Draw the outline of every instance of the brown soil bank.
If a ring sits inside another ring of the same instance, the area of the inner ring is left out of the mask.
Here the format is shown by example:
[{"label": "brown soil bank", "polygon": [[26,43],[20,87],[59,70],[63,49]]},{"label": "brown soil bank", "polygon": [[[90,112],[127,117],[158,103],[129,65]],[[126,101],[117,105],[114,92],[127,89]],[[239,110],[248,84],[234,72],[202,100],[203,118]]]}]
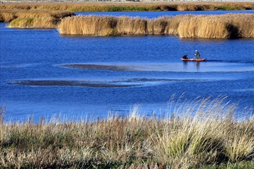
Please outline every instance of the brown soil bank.
[{"label": "brown soil bank", "polygon": [[75,12],[98,11],[187,11],[208,10],[245,10],[254,9],[254,2],[192,2],[179,2],[181,3],[174,2],[167,2],[145,3],[140,2],[130,3],[93,3],[88,3],[8,3],[0,4],[0,9],[23,9],[27,10],[34,9],[60,10],[67,10]]},{"label": "brown soil bank", "polygon": [[10,22],[9,26],[11,27],[20,28],[56,28],[62,18],[69,16],[73,16],[75,14],[74,13],[67,11],[59,11],[39,10],[19,10],[15,9],[13,10],[0,10],[0,22]]},{"label": "brown soil bank", "polygon": [[254,14],[227,14],[223,15],[181,15],[173,17],[161,17],[153,19],[145,19],[137,17],[133,18],[124,16],[120,17],[104,16],[96,16],[92,15],[86,16],[65,17],[59,25],[59,30],[60,34],[67,35],[92,36],[111,36],[134,35],[173,35],[178,36],[181,38],[221,38],[225,39],[236,38],[254,38]]}]

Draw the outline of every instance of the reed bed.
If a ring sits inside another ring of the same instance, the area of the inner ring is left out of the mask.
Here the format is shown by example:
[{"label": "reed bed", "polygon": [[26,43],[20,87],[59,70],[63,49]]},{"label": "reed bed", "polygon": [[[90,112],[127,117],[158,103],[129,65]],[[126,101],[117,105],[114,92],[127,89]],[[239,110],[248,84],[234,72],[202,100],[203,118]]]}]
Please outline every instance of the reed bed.
[{"label": "reed bed", "polygon": [[180,38],[225,38],[229,39],[234,38],[254,38],[254,15],[252,14],[227,14],[225,15],[215,15],[190,16],[189,18],[185,18],[179,25],[178,29],[178,33]]},{"label": "reed bed", "polygon": [[91,2],[87,3],[10,3],[0,4],[0,9],[23,9],[28,10],[33,9],[62,10],[67,10],[75,12],[83,12],[106,11],[186,11],[209,10],[243,10],[254,9],[254,2],[191,2],[193,3],[187,2],[183,2],[179,3],[175,2],[171,2],[167,3],[168,2],[145,3],[140,2],[138,3],[109,3],[111,2],[105,3],[94,3]]},{"label": "reed bed", "polygon": [[58,11],[38,10],[0,10],[0,22],[10,22],[9,27],[22,28],[57,28],[57,26],[63,17],[72,16],[74,15],[74,13],[67,11]]},{"label": "reed bed", "polygon": [[41,17],[39,18],[19,18],[12,20],[8,26],[8,27],[13,28],[26,28],[33,29],[31,28],[42,29],[55,29],[57,26],[59,22],[60,21],[52,17]]},{"label": "reed bed", "polygon": [[171,17],[167,16],[151,19],[135,17],[135,18],[124,16],[119,17],[107,16],[94,16],[96,15],[83,16],[65,17],[59,25],[59,30],[60,34],[67,35],[99,36],[109,36],[132,35],[173,35],[178,36],[181,38],[221,38],[225,39],[236,38],[254,38],[254,14],[225,14],[223,15],[180,15],[175,17]]},{"label": "reed bed", "polygon": [[20,18],[35,18],[48,17],[52,17],[57,19],[61,19],[68,16],[73,16],[74,14],[74,13],[67,11],[58,11],[40,10],[19,10],[16,9],[12,10],[0,10],[0,22],[9,22],[13,20],[13,19]]},{"label": "reed bed", "polygon": [[3,168],[114,168],[200,168],[207,167],[214,168],[219,167],[252,168],[254,165],[254,117],[246,115],[244,120],[239,121],[234,114],[236,113],[235,106],[224,103],[224,99],[202,99],[190,104],[184,104],[173,107],[167,112],[163,118],[157,118],[156,116],[144,117],[136,105],[130,112],[130,115],[126,116],[109,115],[106,119],[71,121],[62,121],[60,118],[49,121],[41,119],[36,125],[31,118],[24,122],[6,122],[1,119],[0,128],[0,165]]}]

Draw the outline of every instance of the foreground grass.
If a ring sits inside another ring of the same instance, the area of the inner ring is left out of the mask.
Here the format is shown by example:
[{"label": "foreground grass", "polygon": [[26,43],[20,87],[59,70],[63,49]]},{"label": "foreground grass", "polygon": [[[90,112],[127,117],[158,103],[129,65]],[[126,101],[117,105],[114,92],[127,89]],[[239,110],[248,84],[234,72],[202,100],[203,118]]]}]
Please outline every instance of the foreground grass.
[{"label": "foreground grass", "polygon": [[96,122],[87,120],[76,122],[64,122],[60,119],[47,122],[41,119],[39,123],[35,124],[30,120],[23,122],[4,122],[1,117],[0,130],[0,166],[4,168],[111,168],[145,168],[149,167],[174,168],[253,168],[254,148],[254,118],[246,116],[244,120],[237,122],[234,115],[235,109],[233,105],[225,105],[223,99],[218,99],[212,100],[207,99],[199,100],[193,104],[185,104],[172,108],[173,114],[167,115],[161,119],[154,117],[147,117],[139,115],[135,106],[128,117],[110,116],[106,119],[97,119]]},{"label": "foreground grass", "polygon": [[179,3],[171,2],[141,3],[143,2],[129,3],[93,3],[89,3],[12,3],[0,4],[0,9],[23,9],[28,10],[33,9],[60,10],[66,10],[74,12],[101,12],[124,11],[189,11],[212,10],[249,10],[254,9],[254,2],[196,2],[192,3],[188,2],[184,3],[184,2]]},{"label": "foreground grass", "polygon": [[153,19],[148,19],[136,17],[135,18],[123,16],[122,17],[100,16],[91,15],[87,16],[81,16],[67,17],[63,19],[59,26],[59,30],[60,34],[68,35],[99,36],[109,36],[132,35],[173,35],[178,36],[181,38],[221,38],[225,39],[236,38],[254,38],[254,14],[226,14],[222,15],[181,15],[173,17],[168,17],[166,16]]}]

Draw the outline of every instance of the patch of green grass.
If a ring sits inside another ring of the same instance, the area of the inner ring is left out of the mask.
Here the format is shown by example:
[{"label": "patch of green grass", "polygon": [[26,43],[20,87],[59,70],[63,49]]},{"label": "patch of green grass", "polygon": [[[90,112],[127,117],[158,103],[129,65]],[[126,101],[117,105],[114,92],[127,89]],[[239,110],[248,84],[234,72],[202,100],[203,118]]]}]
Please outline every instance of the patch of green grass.
[{"label": "patch of green grass", "polygon": [[217,164],[205,165],[204,164],[203,169],[250,169],[254,168],[254,161],[240,161],[242,162],[232,163],[225,163]]},{"label": "patch of green grass", "polygon": [[24,27],[31,27],[31,26],[33,23],[35,19],[36,18],[19,18],[12,20],[9,25],[11,27],[20,27],[22,25]]},{"label": "patch of green grass", "polygon": [[218,10],[244,10],[245,8],[239,6],[229,5],[219,5],[221,6],[216,6],[215,9]]}]

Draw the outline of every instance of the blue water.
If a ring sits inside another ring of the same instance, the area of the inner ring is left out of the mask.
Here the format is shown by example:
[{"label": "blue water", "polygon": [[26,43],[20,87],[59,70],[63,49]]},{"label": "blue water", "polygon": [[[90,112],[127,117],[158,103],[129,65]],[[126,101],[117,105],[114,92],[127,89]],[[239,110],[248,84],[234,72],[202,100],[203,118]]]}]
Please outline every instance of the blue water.
[{"label": "blue water", "polygon": [[[168,36],[117,37],[68,37],[59,35],[58,30],[16,29],[8,29],[3,22],[0,26],[0,56],[1,80],[0,84],[1,96],[0,106],[6,106],[5,119],[22,120],[32,115],[37,121],[41,116],[63,115],[68,117],[93,116],[105,117],[110,112],[126,115],[135,104],[141,105],[140,111],[148,115],[154,112],[159,114],[167,110],[169,99],[174,95],[176,99],[183,95],[184,100],[179,100],[180,103],[188,100],[192,100],[198,97],[202,98],[223,96],[227,96],[226,102],[237,103],[240,109],[254,106],[254,39],[220,40],[182,40],[176,37]],[[183,63],[180,59],[185,53],[192,57],[197,48],[202,56],[208,58],[206,62],[197,63],[193,62]],[[157,17],[169,12],[125,12],[124,14],[152,17]],[[117,16],[123,13],[112,13]],[[196,14],[206,12],[192,12]],[[75,67],[78,63],[82,67]]]},{"label": "blue water", "polygon": [[126,16],[137,17],[151,18],[155,18],[163,16],[167,16],[186,15],[188,14],[193,15],[218,15],[228,13],[254,13],[254,10],[241,10],[237,11],[233,10],[235,11],[154,11],[146,12],[142,11],[138,12],[76,12],[77,15],[98,15],[105,16],[103,15],[112,16]]}]

